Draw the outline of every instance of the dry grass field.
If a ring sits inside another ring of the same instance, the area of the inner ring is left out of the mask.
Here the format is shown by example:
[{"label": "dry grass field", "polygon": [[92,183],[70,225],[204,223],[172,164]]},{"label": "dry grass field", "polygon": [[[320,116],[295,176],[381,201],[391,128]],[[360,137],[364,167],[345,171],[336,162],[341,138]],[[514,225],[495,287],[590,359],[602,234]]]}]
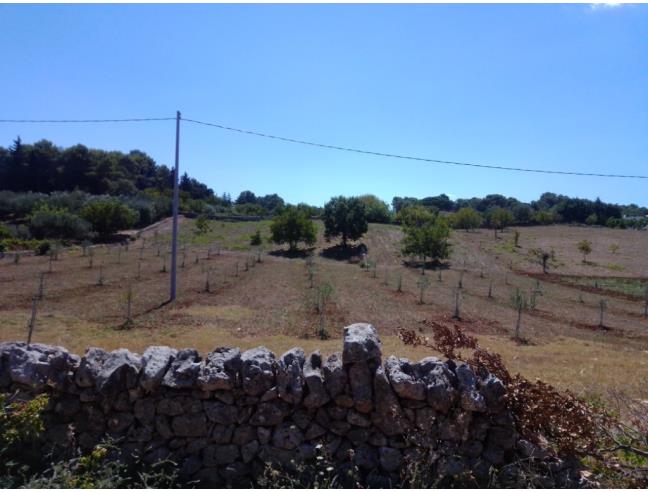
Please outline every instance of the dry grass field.
[{"label": "dry grass field", "polygon": [[[152,344],[199,348],[203,353],[223,344],[247,348],[263,344],[279,353],[295,345],[329,352],[340,349],[340,330],[349,323],[363,321],[373,323],[382,334],[386,352],[418,358],[428,355],[427,351],[403,346],[396,335],[401,327],[427,333],[426,321],[455,322],[479,338],[482,345],[502,354],[512,370],[584,394],[605,394],[608,389],[621,389],[633,396],[648,400],[648,318],[644,317],[644,294],[648,281],[648,232],[562,226],[520,228],[519,247],[514,246],[512,229],[495,237],[492,231],[456,232],[452,236],[453,253],[446,265],[425,271],[430,284],[419,304],[421,270],[405,266],[398,250],[402,233],[398,226],[372,224],[363,240],[376,267],[365,270],[357,263],[330,258],[321,223],[314,253],[314,284],[330,283],[334,290],[322,321],[330,339],[321,341],[316,334],[320,319],[313,307],[316,288],[310,288],[305,258],[290,258],[265,240],[269,234],[269,222],[212,222],[208,234],[195,235],[193,220],[181,220],[178,298],[176,304],[164,304],[168,296],[170,221],[146,231],[126,249],[117,245],[94,247],[91,263],[80,248],[68,249],[51,266],[48,257],[24,256],[16,265],[10,257],[0,260],[0,341],[26,339],[32,300],[38,289],[40,271],[44,273],[44,298],[40,301],[33,341],[62,345],[80,354],[89,346],[109,348],[126,347],[138,351]],[[516,316],[509,299],[517,287],[527,294],[536,290],[537,307],[522,314],[522,335],[528,342],[522,345],[512,339]],[[539,247],[556,252],[547,275],[529,251]],[[589,238],[594,248],[584,264],[576,243]],[[461,277],[460,321],[453,321],[454,293]],[[259,228],[265,243],[260,252],[249,246],[249,236]],[[133,323],[124,330],[129,284],[132,289]],[[607,300],[603,330],[598,327],[601,299]],[[103,285],[98,285],[100,265],[103,273]],[[396,292],[399,276],[403,292]],[[210,293],[204,290],[209,275]]]}]

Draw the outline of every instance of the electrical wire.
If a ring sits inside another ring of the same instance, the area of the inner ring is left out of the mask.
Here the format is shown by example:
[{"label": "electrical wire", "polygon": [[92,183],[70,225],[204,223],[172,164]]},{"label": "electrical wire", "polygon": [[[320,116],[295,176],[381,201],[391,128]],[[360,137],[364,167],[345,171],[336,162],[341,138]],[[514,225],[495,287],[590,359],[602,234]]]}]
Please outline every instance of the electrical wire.
[{"label": "electrical wire", "polygon": [[162,118],[137,118],[115,119],[78,119],[62,120],[64,119],[56,120],[38,120],[16,119],[0,119],[0,123],[104,123],[127,122],[163,121],[171,120],[175,120],[175,117],[164,117]]},{"label": "electrical wire", "polygon": [[503,166],[453,161],[387,153],[319,143],[315,142],[273,135],[251,130],[245,130],[220,124],[207,122],[186,118],[182,118],[183,121],[201,125],[209,126],[229,131],[234,132],[287,142],[341,151],[391,158],[424,162],[450,165],[510,171],[549,174],[583,176],[609,178],[648,179],[647,175],[631,175],[596,173],[552,170]]}]

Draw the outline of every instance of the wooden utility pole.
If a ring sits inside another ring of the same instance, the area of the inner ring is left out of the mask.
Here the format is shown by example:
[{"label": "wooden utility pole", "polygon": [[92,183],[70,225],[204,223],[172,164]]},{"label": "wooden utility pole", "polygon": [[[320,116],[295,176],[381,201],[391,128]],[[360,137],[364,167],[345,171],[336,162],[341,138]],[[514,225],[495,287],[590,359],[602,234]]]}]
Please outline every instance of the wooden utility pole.
[{"label": "wooden utility pole", "polygon": [[179,111],[177,111],[176,118],[176,135],[175,158],[174,178],[173,201],[172,209],[173,213],[172,234],[171,269],[170,282],[170,301],[174,301],[176,298],[176,285],[177,263],[177,246],[178,224],[179,192],[179,153],[180,125],[181,115]]}]

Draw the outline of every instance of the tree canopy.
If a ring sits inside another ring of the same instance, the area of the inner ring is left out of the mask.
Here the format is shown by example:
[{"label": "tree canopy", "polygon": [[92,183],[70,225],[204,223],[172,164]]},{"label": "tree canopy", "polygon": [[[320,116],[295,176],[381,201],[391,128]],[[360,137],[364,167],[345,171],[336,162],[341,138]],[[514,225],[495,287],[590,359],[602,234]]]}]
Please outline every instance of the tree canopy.
[{"label": "tree canopy", "polygon": [[325,206],[324,211],[325,237],[328,242],[335,237],[341,237],[342,241],[342,246],[346,247],[349,240],[357,240],[368,230],[368,226],[366,208],[363,202],[357,197],[347,197],[340,196],[332,198]]},{"label": "tree canopy", "polygon": [[309,246],[313,245],[316,240],[316,229],[315,225],[305,213],[295,207],[288,207],[280,214],[275,217],[271,225],[272,241],[277,244],[288,244],[290,250],[295,250],[299,242],[302,242]]}]

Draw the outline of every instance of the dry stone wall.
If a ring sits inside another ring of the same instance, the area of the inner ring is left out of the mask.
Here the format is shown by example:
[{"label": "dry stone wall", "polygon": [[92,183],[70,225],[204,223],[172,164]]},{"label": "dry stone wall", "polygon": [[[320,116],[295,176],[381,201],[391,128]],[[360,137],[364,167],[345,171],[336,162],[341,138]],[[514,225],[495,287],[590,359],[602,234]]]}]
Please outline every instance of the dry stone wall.
[{"label": "dry stone wall", "polygon": [[218,348],[202,358],[194,349],[177,350],[162,346],[149,347],[141,356],[124,349],[109,352],[91,347],[82,358],[59,347],[18,342],[0,344],[0,390],[51,394],[50,404],[46,414],[46,441],[58,447],[75,446],[88,451],[108,435],[117,441],[124,459],[139,455],[147,464],[168,458],[179,464],[182,479],[199,481],[202,486],[247,486],[270,464],[290,467],[314,459],[317,453],[324,453],[343,466],[353,465],[379,485],[396,484],[403,467],[422,461],[439,477],[455,476],[470,471],[476,478],[487,479],[490,466],[499,466],[512,459],[518,441],[512,416],[502,407],[503,384],[491,374],[475,374],[468,365],[429,357],[417,362],[391,356],[382,363],[381,343],[374,326],[358,323],[344,328],[343,352],[324,357],[318,352],[307,355],[296,347],[277,357],[264,346],[242,352],[237,348]]}]

